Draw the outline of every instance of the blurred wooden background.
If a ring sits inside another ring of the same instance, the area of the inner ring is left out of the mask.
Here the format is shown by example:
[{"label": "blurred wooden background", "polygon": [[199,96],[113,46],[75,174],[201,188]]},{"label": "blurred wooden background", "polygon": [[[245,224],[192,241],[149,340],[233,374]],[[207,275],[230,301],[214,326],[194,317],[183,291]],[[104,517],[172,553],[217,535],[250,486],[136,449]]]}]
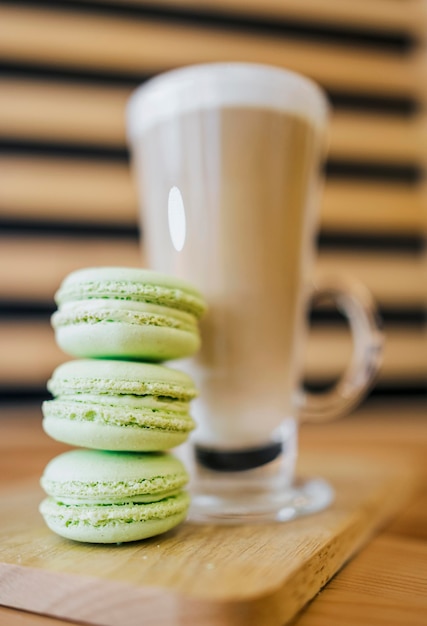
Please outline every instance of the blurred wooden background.
[{"label": "blurred wooden background", "polygon": [[[54,307],[52,297],[64,275],[75,268],[92,265],[141,265],[136,196],[129,172],[129,159],[125,141],[124,106],[131,91],[141,82],[163,70],[187,64],[212,61],[257,61],[290,68],[314,78],[326,89],[334,109],[326,185],[321,213],[318,271],[346,271],[366,282],[379,302],[386,330],[385,360],[374,395],[425,397],[427,382],[427,336],[425,322],[427,287],[424,242],[426,227],[425,163],[427,152],[425,109],[427,61],[425,50],[426,12],[423,0],[161,0],[18,1],[0,4],[0,401],[42,398],[51,369],[67,358],[56,348],[48,319]],[[331,310],[313,314],[313,331],[307,357],[307,377],[314,386],[335,375],[346,359],[350,344],[341,319]]]}]

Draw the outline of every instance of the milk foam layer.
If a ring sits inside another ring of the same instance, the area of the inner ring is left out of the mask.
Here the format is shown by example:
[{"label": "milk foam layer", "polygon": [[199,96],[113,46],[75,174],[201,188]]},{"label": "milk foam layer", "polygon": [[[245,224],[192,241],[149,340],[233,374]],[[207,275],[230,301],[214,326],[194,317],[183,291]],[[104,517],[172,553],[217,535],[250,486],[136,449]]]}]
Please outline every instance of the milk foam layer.
[{"label": "milk foam layer", "polygon": [[164,73],[138,88],[130,99],[127,110],[128,139],[132,143],[146,130],[162,121],[181,114],[203,109],[217,107],[252,107],[273,109],[305,118],[315,126],[324,127],[328,111],[328,106],[326,97],[320,87],[309,79],[291,71],[276,67],[258,64],[234,63],[221,63],[190,66]]}]

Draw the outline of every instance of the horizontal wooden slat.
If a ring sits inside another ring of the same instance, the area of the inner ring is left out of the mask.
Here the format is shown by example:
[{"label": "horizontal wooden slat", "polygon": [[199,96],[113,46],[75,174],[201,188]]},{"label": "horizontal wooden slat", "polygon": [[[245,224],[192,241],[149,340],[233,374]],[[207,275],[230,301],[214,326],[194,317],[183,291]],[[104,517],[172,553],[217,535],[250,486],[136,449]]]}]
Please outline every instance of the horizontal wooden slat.
[{"label": "horizontal wooden slat", "polygon": [[424,307],[426,303],[426,262],[423,256],[401,253],[371,253],[362,251],[358,253],[347,251],[338,250],[334,252],[321,252],[316,268],[316,274],[330,276],[343,275],[357,279],[366,285],[380,304],[384,307]]},{"label": "horizontal wooden slat", "polygon": [[331,180],[326,183],[323,194],[321,227],[330,232],[388,233],[393,234],[421,234],[427,230],[426,200],[426,190],[424,186],[400,186],[389,184],[364,182],[363,184],[341,180]]},{"label": "horizontal wooden slat", "polygon": [[[141,266],[144,262],[138,243],[128,239],[103,239],[67,237],[48,237],[14,236],[10,235],[0,238],[0,299],[45,301],[51,299],[59,284],[67,273],[81,267],[100,265],[118,265]],[[404,307],[422,307],[425,303],[425,264],[422,256],[400,253],[352,253],[338,251],[321,253],[318,260],[316,271],[322,274],[330,275],[343,274],[357,278],[364,282],[383,306]]]},{"label": "horizontal wooden slat", "polygon": [[[396,380],[403,382],[413,380],[419,381],[427,379],[427,335],[424,330],[405,328],[391,328],[387,330],[384,346],[383,362],[379,374],[379,381]],[[305,374],[307,379],[319,382],[331,380],[338,376],[343,370],[351,355],[351,336],[345,330],[337,329],[317,329],[311,331],[306,354],[306,361]]]},{"label": "horizontal wooden slat", "polygon": [[423,140],[423,135],[426,127],[425,118],[421,116],[415,116],[411,118],[397,118],[377,115],[357,114],[353,112],[336,111],[331,119],[330,144],[330,156],[337,160],[344,159],[365,160],[387,162],[417,162],[425,158],[425,144]]},{"label": "horizontal wooden slat", "polygon": [[94,86],[89,84],[66,84],[58,82],[4,79],[0,80],[0,135],[12,138],[21,138],[69,143],[95,144],[102,146],[121,147],[125,145],[125,118],[124,113],[127,100],[132,90],[128,88],[114,88]]},{"label": "horizontal wooden slat", "polygon": [[59,221],[63,220],[104,224],[137,224],[137,203],[136,194],[129,168],[126,164],[97,163],[89,160],[35,159],[0,157],[0,216],[14,218]]},{"label": "horizontal wooden slat", "polygon": [[[131,89],[59,84],[52,82],[43,82],[3,79],[0,83],[0,135],[10,138],[60,142],[125,148],[125,108]],[[420,130],[425,123],[424,117],[402,118],[341,111],[335,111],[331,119],[330,138],[330,156],[336,159],[379,160],[383,162],[419,162],[424,155],[425,149]]]},{"label": "horizontal wooden slat", "polygon": [[70,358],[59,349],[55,343],[53,331],[47,321],[35,321],[31,322],[20,322],[0,323],[0,339],[4,353],[8,355],[7,359],[0,359],[0,387],[14,386],[27,387],[38,387],[45,390],[47,380],[55,367]]},{"label": "horizontal wooden slat", "polygon": [[[128,167],[124,164],[118,164],[55,158],[31,158],[4,156],[0,158],[0,217],[16,220],[69,221],[127,225],[136,224],[138,212],[135,186]],[[427,222],[425,212],[426,192],[423,186],[400,186],[366,182],[361,183],[338,180],[328,180],[324,190],[321,217],[321,227],[329,231],[344,232],[359,232],[416,234],[425,230]]]},{"label": "horizontal wooden slat", "polygon": [[141,20],[20,7],[2,6],[0,10],[0,54],[6,59],[52,64],[56,66],[121,71],[127,73],[153,72],[194,63],[231,60],[264,63],[287,67],[307,75],[329,88],[344,90],[361,90],[379,94],[414,95],[424,90],[421,79],[423,58],[419,52],[402,56],[394,55],[377,50],[354,49],[344,46],[233,32],[174,23],[169,24],[147,19]]},{"label": "horizontal wooden slat", "polygon": [[[56,366],[72,357],[65,354],[56,346],[53,332],[47,320],[35,321],[28,320],[20,322],[0,321],[0,343],[3,353],[8,355],[7,359],[0,359],[0,388],[6,386],[37,387],[44,388],[47,380]],[[383,363],[379,377],[379,381],[396,380],[404,384],[412,380],[422,380],[427,374],[427,344],[425,335],[419,331],[414,331],[408,328],[390,328],[387,334]],[[346,364],[351,352],[351,341],[345,332],[338,329],[318,329],[311,332],[306,354],[306,375],[309,380],[321,382],[332,379],[340,373]]]},{"label": "horizontal wooden slat", "polygon": [[[223,0],[157,0],[156,5],[160,5],[166,8],[190,9],[197,13],[201,11],[225,12],[234,15],[252,15],[262,17],[290,18],[311,23],[344,26],[363,29],[384,31],[391,30],[417,33],[424,32],[425,6],[422,0],[359,0],[355,3],[351,0],[289,0]],[[131,0],[132,4],[142,6],[146,5],[146,0]],[[110,4],[120,5],[120,0],[108,0]]]},{"label": "horizontal wooden slat", "polygon": [[137,243],[126,239],[110,240],[85,237],[78,239],[71,237],[31,237],[21,236],[6,236],[0,239],[0,299],[47,301],[51,299],[66,274],[75,269],[92,266],[112,266],[116,265],[129,266],[141,266],[143,262],[142,254]]}]

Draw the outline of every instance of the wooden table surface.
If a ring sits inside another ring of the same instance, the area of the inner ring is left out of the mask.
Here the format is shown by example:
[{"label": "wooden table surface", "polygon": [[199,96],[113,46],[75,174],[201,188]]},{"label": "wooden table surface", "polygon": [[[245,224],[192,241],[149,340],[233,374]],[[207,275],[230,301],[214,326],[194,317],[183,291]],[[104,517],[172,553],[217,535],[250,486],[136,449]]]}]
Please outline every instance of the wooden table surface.
[{"label": "wooden table surface", "polygon": [[[318,595],[292,622],[292,626],[427,626],[427,485],[423,479],[417,493],[395,519],[390,523],[335,576]],[[417,465],[423,478],[427,477],[427,402],[375,404],[371,402],[351,417],[334,423],[320,426],[306,425],[301,429],[300,445],[306,450],[322,449],[342,454],[360,452],[391,458],[406,454]],[[40,425],[40,410],[36,407],[2,407],[0,419],[0,488],[38,475],[51,457],[67,448],[45,437]],[[73,623],[0,606],[0,625],[21,626],[52,626]]]}]

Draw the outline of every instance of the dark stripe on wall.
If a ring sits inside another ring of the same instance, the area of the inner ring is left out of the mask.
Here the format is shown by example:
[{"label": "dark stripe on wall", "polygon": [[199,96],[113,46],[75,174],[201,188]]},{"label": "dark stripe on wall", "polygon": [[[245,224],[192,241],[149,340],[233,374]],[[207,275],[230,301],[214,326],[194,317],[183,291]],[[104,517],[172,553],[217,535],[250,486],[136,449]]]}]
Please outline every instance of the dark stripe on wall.
[{"label": "dark stripe on wall", "polygon": [[51,396],[45,388],[19,387],[10,385],[12,386],[0,386],[0,405],[5,405],[18,403],[23,404],[36,404],[40,405],[43,401],[51,398]]},{"label": "dark stripe on wall", "polygon": [[[122,163],[129,163],[129,154],[126,148],[116,148],[92,145],[81,145],[34,141],[30,140],[0,138],[0,155],[44,156],[77,159],[86,159]],[[325,170],[328,178],[377,181],[385,181],[397,184],[415,184],[423,178],[423,169],[416,164],[410,163],[395,164],[376,162],[337,160],[329,160],[326,164]]]},{"label": "dark stripe on wall", "polygon": [[[395,402],[396,400],[401,399],[405,401],[410,400],[427,399],[427,380],[400,381],[397,379],[382,382],[382,381],[377,382],[375,387],[369,393],[365,402],[391,401]],[[304,386],[307,390],[315,392],[322,392],[331,386],[322,382],[310,381],[305,381]]]},{"label": "dark stripe on wall", "polygon": [[16,5],[36,7],[82,14],[101,15],[136,20],[150,19],[171,24],[195,25],[200,28],[217,29],[276,37],[332,43],[346,46],[377,49],[394,54],[405,54],[410,52],[418,42],[412,34],[399,29],[393,31],[370,28],[366,29],[345,24],[339,26],[277,16],[245,15],[232,11],[199,7],[196,9],[176,6],[164,7],[151,3],[137,4],[122,2],[113,3],[107,2],[88,2],[77,0],[16,0],[11,4]]},{"label": "dark stripe on wall", "polygon": [[[419,328],[424,329],[427,321],[427,311],[423,309],[411,309],[407,310],[399,309],[381,309],[380,312],[381,319],[385,327],[409,326],[413,329]],[[338,327],[348,326],[348,321],[338,311],[328,308],[312,310],[309,317],[310,325],[325,327]]]},{"label": "dark stripe on wall", "polygon": [[49,302],[25,301],[19,301],[0,299],[0,321],[11,320],[29,322],[43,320],[48,320],[57,307],[53,301],[47,301]]},{"label": "dark stripe on wall", "polygon": [[128,151],[125,147],[119,148],[91,145],[81,145],[63,143],[46,141],[35,141],[24,139],[9,139],[4,137],[0,137],[0,155],[18,156],[39,156],[56,157],[74,159],[86,159],[122,163],[129,163],[129,155]]},{"label": "dark stripe on wall", "polygon": [[[11,321],[21,321],[27,323],[38,321],[44,321],[49,322],[50,317],[56,309],[55,301],[19,301],[0,299],[0,322]],[[380,315],[385,327],[400,327],[409,326],[413,329],[421,329],[425,327],[427,320],[427,312],[423,309],[380,309]],[[309,318],[310,325],[321,327],[339,327],[348,326],[347,320],[337,311],[326,307],[323,309],[318,309],[311,311]]]},{"label": "dark stripe on wall", "polygon": [[413,184],[419,182],[423,176],[423,168],[416,164],[395,164],[376,162],[341,161],[329,160],[326,164],[326,173],[329,178],[340,179],[383,181],[400,184],[402,183]]},{"label": "dark stripe on wall", "polygon": [[367,252],[372,253],[378,252],[380,255],[385,252],[396,252],[420,254],[425,250],[425,240],[422,233],[413,235],[375,234],[364,233],[362,234],[343,232],[329,233],[323,230],[319,235],[317,244],[320,249],[342,251],[347,251],[349,250],[363,254]]},{"label": "dark stripe on wall", "polygon": [[389,96],[383,96],[366,93],[350,93],[331,90],[327,92],[332,106],[337,109],[350,110],[393,115],[408,117],[414,115],[420,111],[421,106],[417,101],[409,97]]},{"label": "dark stripe on wall", "polygon": [[79,238],[91,238],[116,239],[125,239],[132,243],[138,240],[140,233],[137,224],[113,224],[94,222],[86,222],[82,223],[69,221],[59,222],[39,220],[20,220],[10,219],[0,216],[0,238],[9,236],[9,235],[22,237],[29,236],[43,236]]},{"label": "dark stripe on wall", "polygon": [[63,67],[52,64],[47,65],[33,64],[30,62],[23,62],[6,59],[0,61],[0,77],[9,78],[17,78],[25,80],[54,80],[55,82],[70,83],[79,83],[109,87],[126,87],[131,89],[136,87],[150,78],[154,74],[144,73],[132,73],[109,70],[95,70]]},{"label": "dark stripe on wall", "polygon": [[[370,392],[363,404],[395,402],[401,400],[406,403],[411,400],[415,401],[420,400],[424,401],[427,397],[427,389],[426,382],[422,380],[409,383],[406,381],[401,381],[395,380],[386,384],[378,383],[376,387]],[[20,387],[13,385],[6,386],[2,385],[0,388],[0,405],[5,406],[16,403],[25,404],[40,404],[45,400],[52,399],[49,393],[44,387]],[[309,384],[306,382],[305,387],[310,390],[316,392],[320,392],[325,389],[325,385],[313,382]]]},{"label": "dark stripe on wall", "polygon": [[[124,239],[135,242],[141,234],[137,224],[116,224],[69,221],[21,220],[0,216],[0,237],[15,236],[23,237],[37,235],[41,236],[87,238]],[[371,235],[367,233],[360,234],[340,232],[329,233],[323,230],[318,237],[317,245],[322,250],[352,251],[363,254],[367,252],[382,254],[386,252],[404,253],[417,255],[423,253],[425,249],[425,241],[422,235]]]}]

